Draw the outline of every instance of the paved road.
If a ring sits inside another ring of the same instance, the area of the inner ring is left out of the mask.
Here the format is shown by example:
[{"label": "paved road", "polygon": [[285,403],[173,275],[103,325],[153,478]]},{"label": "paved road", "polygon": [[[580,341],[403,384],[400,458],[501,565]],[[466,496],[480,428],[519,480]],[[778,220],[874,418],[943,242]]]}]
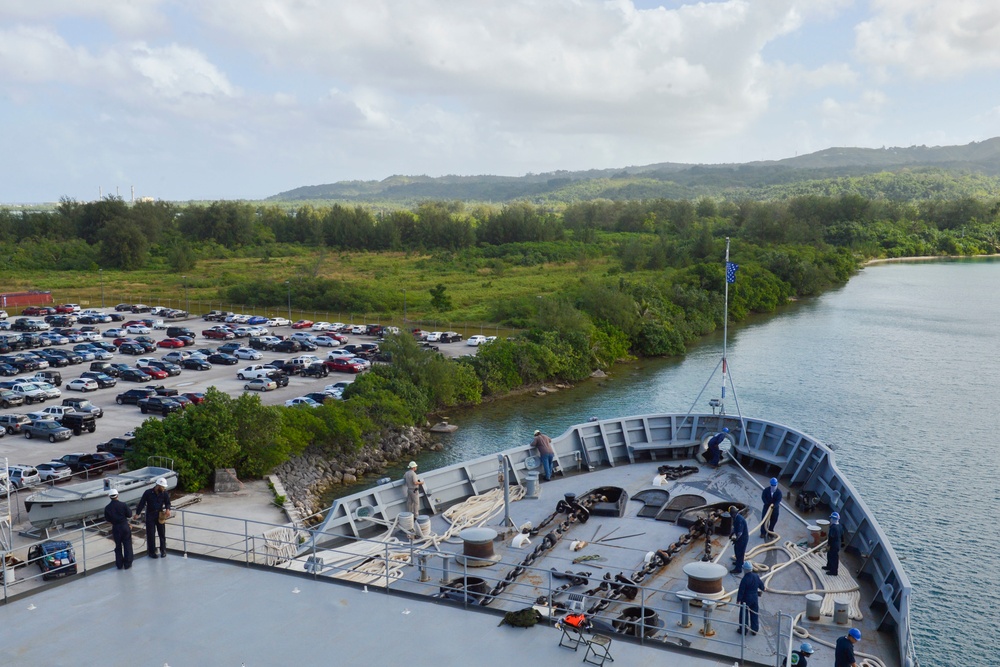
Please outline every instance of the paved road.
[{"label": "paved road", "polygon": [[[237,379],[237,371],[251,364],[265,362],[275,359],[288,359],[297,355],[266,352],[262,361],[241,361],[235,366],[216,365],[209,371],[184,370],[180,375],[162,380],[143,383],[119,382],[117,386],[83,394],[65,389],[66,383],[90,368],[90,362],[59,368],[64,384],[60,387],[63,396],[83,396],[104,409],[104,417],[97,420],[97,431],[72,437],[67,441],[54,443],[10,435],[0,438],[0,463],[5,456],[10,464],[36,464],[74,452],[95,452],[97,444],[136,428],[145,418],[160,418],[152,415],[142,415],[136,405],[116,405],[114,397],[128,389],[153,384],[162,384],[169,388],[175,388],[180,392],[201,392],[212,386],[233,395],[243,392],[244,382]],[[352,376],[346,373],[331,373],[328,378],[304,378],[292,375],[288,386],[275,391],[260,393],[263,404],[279,405],[288,399],[321,389],[326,385]],[[476,349],[463,342],[440,344],[441,352],[451,357],[474,353]],[[28,413],[50,405],[60,405],[61,398],[30,406],[24,405],[0,411],[0,413]],[[184,321],[169,321],[173,325],[187,326],[199,333],[213,323],[205,323],[199,317]],[[199,334],[195,348],[216,348],[224,342],[203,339]],[[134,365],[138,357],[116,353],[112,362]],[[374,338],[351,335],[351,342],[370,342]],[[293,332],[288,327],[282,327],[272,333],[286,336]],[[154,356],[160,358],[171,350],[166,349],[140,356]],[[150,335],[157,340],[166,337],[164,330],[157,330]],[[321,358],[325,357],[326,348],[319,348],[314,354]],[[119,324],[102,325],[102,330]],[[137,314],[136,319],[147,316]]]}]

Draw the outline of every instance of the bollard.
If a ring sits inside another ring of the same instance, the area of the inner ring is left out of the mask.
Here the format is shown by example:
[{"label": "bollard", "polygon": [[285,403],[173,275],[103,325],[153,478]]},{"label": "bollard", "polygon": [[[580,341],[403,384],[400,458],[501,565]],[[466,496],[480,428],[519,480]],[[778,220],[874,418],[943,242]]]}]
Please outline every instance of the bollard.
[{"label": "bollard", "polygon": [[422,553],[418,556],[419,578],[419,582],[426,582],[430,580],[428,569],[428,556],[426,553]]},{"label": "bollard", "polygon": [[450,565],[454,555],[450,553],[442,553],[440,556],[442,560],[442,576],[440,581],[443,585],[447,583],[451,580],[450,571]]},{"label": "bollard", "polygon": [[711,637],[715,635],[715,631],[712,627],[711,620],[711,616],[716,604],[716,602],[709,600],[702,601],[704,613],[703,627],[700,632],[704,637]]},{"label": "bollard", "polygon": [[677,626],[684,628],[690,628],[693,624],[690,618],[690,603],[695,598],[685,591],[679,591],[676,594],[681,606],[681,616]]}]

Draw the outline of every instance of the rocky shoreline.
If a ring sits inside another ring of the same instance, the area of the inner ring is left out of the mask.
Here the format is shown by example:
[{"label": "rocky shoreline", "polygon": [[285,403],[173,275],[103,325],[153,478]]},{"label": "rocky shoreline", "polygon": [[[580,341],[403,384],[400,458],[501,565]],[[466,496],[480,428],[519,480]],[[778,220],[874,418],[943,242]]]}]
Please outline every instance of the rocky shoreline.
[{"label": "rocky shoreline", "polygon": [[310,447],[305,453],[278,466],[274,472],[281,481],[291,501],[303,516],[308,517],[324,509],[320,500],[332,487],[357,483],[364,475],[378,475],[384,473],[388,466],[403,460],[413,458],[422,451],[439,449],[440,445],[432,442],[428,433],[418,427],[405,427],[384,434],[377,444],[368,444],[353,456],[332,458],[317,447]]}]

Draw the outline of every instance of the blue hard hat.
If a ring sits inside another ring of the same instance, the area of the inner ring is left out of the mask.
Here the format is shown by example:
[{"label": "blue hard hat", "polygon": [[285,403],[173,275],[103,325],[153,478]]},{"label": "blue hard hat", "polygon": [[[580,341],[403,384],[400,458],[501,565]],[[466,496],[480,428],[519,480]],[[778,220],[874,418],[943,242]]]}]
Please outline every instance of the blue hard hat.
[{"label": "blue hard hat", "polygon": [[778,485],[778,481],[777,478],[771,478],[770,481],[770,485],[772,486],[776,486]]},{"label": "blue hard hat", "polygon": [[748,572],[752,570],[753,566],[750,561],[744,561],[742,568],[743,570]]},{"label": "blue hard hat", "polygon": [[862,637],[860,630],[856,628],[851,628],[848,633],[848,635],[857,641],[860,641]]},{"label": "blue hard hat", "polygon": [[810,643],[805,642],[800,645],[800,653],[809,654],[813,654],[814,650]]},{"label": "blue hard hat", "polygon": [[830,520],[838,521],[840,517],[839,513],[835,512],[833,512],[830,516]]},{"label": "blue hard hat", "polygon": [[728,427],[724,427],[722,430],[723,433],[729,433],[729,431]]}]

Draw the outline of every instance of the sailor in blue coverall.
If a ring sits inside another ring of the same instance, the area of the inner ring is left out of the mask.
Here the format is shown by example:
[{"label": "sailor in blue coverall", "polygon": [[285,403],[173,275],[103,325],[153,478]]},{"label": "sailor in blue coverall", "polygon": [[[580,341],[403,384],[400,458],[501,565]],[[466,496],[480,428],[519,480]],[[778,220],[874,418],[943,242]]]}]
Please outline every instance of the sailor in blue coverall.
[{"label": "sailor in blue coverall", "polygon": [[744,562],[743,566],[744,574],[737,593],[737,601],[740,605],[740,626],[736,631],[744,634],[748,625],[751,633],[756,635],[759,628],[759,601],[758,594],[766,590],[763,581],[753,570],[752,563]]},{"label": "sailor in blue coverall", "polygon": [[732,574],[742,574],[746,550],[749,538],[748,527],[744,518],[739,514],[738,509],[734,506],[730,506],[729,511],[732,518],[732,530],[731,539],[734,543],[734,548],[735,562]]},{"label": "sailor in blue coverall", "polygon": [[839,513],[833,512],[830,516],[830,525],[828,529],[828,540],[827,563],[823,569],[832,576],[837,576],[839,571],[839,554],[841,547],[843,531],[843,527],[839,524]]},{"label": "sailor in blue coverall", "polygon": [[771,514],[769,522],[766,525],[762,524],[760,534],[760,538],[765,538],[768,531],[773,532],[778,519],[782,498],[782,494],[778,486],[778,482],[776,478],[771,478],[769,487],[765,487],[761,496],[763,504],[762,515],[766,515],[769,507],[773,508]]},{"label": "sailor in blue coverall", "polygon": [[709,440],[707,444],[707,462],[713,467],[718,467],[721,459],[721,455],[720,444],[726,439],[726,435],[730,432],[728,428],[724,428]]}]

